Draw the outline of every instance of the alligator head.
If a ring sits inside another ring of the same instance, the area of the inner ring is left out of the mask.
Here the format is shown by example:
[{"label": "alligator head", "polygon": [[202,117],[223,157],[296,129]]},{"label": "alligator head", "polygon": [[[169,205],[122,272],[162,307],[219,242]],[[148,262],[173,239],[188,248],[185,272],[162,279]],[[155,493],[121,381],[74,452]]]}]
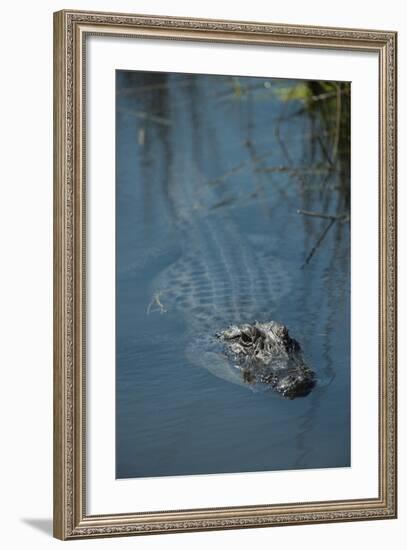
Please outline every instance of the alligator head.
[{"label": "alligator head", "polygon": [[223,344],[224,353],[241,372],[243,381],[249,384],[266,384],[287,399],[292,399],[308,395],[316,383],[315,374],[305,363],[299,343],[294,339],[290,337],[288,330],[284,325],[273,321],[266,323],[256,322],[252,324],[233,325],[215,335]]}]

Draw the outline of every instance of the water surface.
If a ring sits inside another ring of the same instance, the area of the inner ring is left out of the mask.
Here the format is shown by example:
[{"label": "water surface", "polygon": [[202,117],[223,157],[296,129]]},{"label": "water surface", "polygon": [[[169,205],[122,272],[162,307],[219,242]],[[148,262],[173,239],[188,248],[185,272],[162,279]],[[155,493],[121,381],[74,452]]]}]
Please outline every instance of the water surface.
[{"label": "water surface", "polygon": [[[328,130],[318,119],[323,99],[313,99],[314,111],[304,108],[304,99],[289,90],[299,90],[298,82],[271,79],[117,71],[116,294],[116,477],[123,478],[309,468],[345,467],[350,465],[350,243],[349,224],[344,217],[349,209],[349,157],[342,150],[343,136],[324,135]],[[248,312],[284,323],[303,348],[306,359],[318,376],[318,386],[306,397],[288,401],[270,392],[257,393],[214,376],[209,370],[197,366],[186,352],[192,333],[225,320],[207,317],[215,295],[225,300],[233,291],[236,309]],[[154,288],[172,265],[193,258],[205,265],[215,289],[210,296],[198,298],[205,305],[201,321],[178,304],[154,300]],[[229,233],[231,249],[221,267],[229,270],[226,278],[219,267],[219,252],[208,236],[208,228],[227,247]],[[267,281],[248,291],[251,256]],[[301,210],[340,216],[329,228],[330,220],[297,213]],[[244,299],[257,292],[255,305]]]}]

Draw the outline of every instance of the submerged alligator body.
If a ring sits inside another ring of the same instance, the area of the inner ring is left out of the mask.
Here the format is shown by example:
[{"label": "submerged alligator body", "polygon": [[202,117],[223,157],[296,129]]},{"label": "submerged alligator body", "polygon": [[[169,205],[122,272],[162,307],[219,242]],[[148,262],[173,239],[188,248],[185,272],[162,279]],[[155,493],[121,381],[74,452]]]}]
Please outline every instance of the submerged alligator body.
[{"label": "submerged alligator body", "polygon": [[[206,185],[198,185],[199,199],[204,206],[197,210],[193,206],[196,202],[192,183],[181,176],[172,186],[172,202],[182,249],[178,259],[161,272],[152,285],[152,297],[147,311],[165,313],[177,310],[183,315],[188,331],[186,355],[190,363],[201,366],[220,378],[256,391],[271,389],[282,396],[290,399],[308,394],[316,384],[314,373],[306,365],[299,344],[289,335],[286,327],[272,320],[287,295],[292,291],[292,280],[289,269],[279,255],[278,246],[269,246],[272,241],[269,235],[257,235],[241,229],[234,218],[233,209],[219,209],[210,205],[218,204],[219,197],[210,194]],[[208,192],[202,197],[202,189]]]},{"label": "submerged alligator body", "polygon": [[204,368],[220,378],[255,391],[271,390],[287,399],[307,396],[316,384],[315,374],[306,364],[299,343],[289,335],[288,329],[283,325],[270,320],[273,312],[292,288],[289,272],[275,254],[265,254],[264,247],[258,247],[249,242],[235,230],[230,220],[221,220],[214,216],[197,220],[195,226],[189,226],[184,239],[184,248],[180,258],[162,272],[155,283],[153,290],[153,310],[163,312],[180,311],[185,318],[189,334],[186,354],[189,361]]}]

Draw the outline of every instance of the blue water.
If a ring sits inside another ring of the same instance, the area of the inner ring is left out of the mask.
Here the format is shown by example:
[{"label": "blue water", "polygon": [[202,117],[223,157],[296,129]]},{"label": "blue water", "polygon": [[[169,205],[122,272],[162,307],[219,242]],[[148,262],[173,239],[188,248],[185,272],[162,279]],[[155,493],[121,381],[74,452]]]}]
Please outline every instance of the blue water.
[{"label": "blue water", "polygon": [[[348,210],[348,157],[340,155],[330,159],[320,142],[331,144],[317,118],[308,115],[301,100],[283,101],[283,93],[299,83],[281,80],[117,71],[116,308],[116,477],[123,478],[309,468],[345,467],[350,465],[350,225],[342,219],[334,222],[319,245],[318,240],[330,220],[298,214],[297,209],[340,216]],[[204,320],[199,323],[188,305],[188,282],[184,282],[185,300],[170,304],[154,301],[154,289],[171,265],[196,257],[208,268],[207,277],[227,295],[237,292],[234,303],[246,310],[284,323],[302,346],[307,362],[317,374],[318,384],[308,396],[288,401],[270,392],[255,393],[248,388],[228,382],[192,361],[186,352],[193,333],[225,320],[210,319],[211,306],[202,309]],[[262,304],[247,304],[250,280],[244,274],[252,251],[268,283],[254,290],[263,297]],[[230,233],[231,260],[224,262],[229,276],[218,276],[216,247],[206,238],[208,226],[220,233],[227,248]]]}]

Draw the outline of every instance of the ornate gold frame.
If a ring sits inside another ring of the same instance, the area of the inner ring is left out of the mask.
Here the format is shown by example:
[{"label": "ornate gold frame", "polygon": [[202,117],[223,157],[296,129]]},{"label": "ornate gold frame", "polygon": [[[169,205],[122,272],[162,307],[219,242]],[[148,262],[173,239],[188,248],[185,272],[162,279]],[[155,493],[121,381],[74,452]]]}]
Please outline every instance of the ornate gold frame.
[{"label": "ornate gold frame", "polygon": [[[396,41],[396,32],[282,25],[246,22],[205,20],[139,15],[70,11],[61,11],[54,14],[54,535],[60,539],[271,526],[294,524],[396,518]],[[85,129],[83,121],[84,105],[84,53],[86,37],[92,34],[219,42],[370,51],[378,54],[379,71],[379,231],[379,494],[377,498],[369,499],[205,509],[92,516],[86,515],[85,390],[85,328],[86,324],[85,265]]]}]

